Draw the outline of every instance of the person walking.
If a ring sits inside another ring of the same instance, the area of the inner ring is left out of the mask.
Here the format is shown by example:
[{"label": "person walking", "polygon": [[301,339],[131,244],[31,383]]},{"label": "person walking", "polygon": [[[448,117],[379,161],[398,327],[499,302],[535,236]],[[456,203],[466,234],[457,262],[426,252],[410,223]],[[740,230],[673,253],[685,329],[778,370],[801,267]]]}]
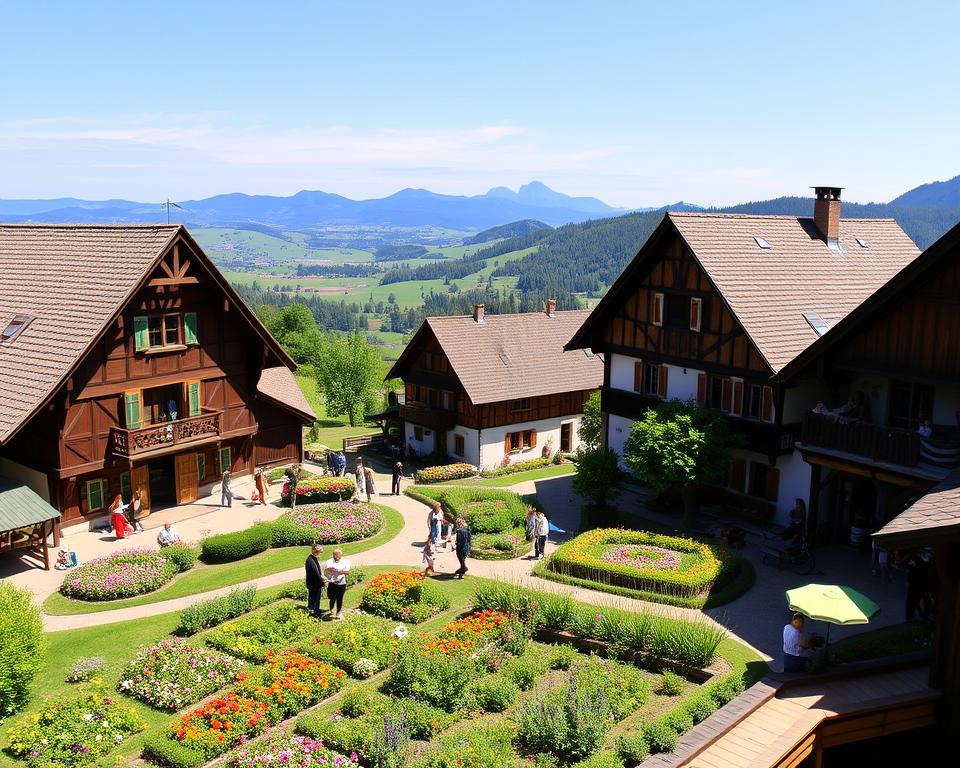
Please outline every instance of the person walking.
[{"label": "person walking", "polygon": [[221,507],[225,506],[232,508],[233,493],[230,486],[231,478],[232,476],[230,470],[225,470],[222,475],[221,496]]},{"label": "person walking", "polygon": [[457,518],[456,523],[456,555],[461,567],[455,571],[459,579],[463,578],[468,569],[466,564],[466,560],[469,555],[471,547],[471,535],[470,530],[463,518]]},{"label": "person walking", "polygon": [[129,523],[124,513],[126,508],[122,500],[122,496],[118,493],[111,503],[108,509],[113,527],[114,527],[116,540],[123,539],[129,533],[133,533],[134,530]]},{"label": "person walking", "polygon": [[268,488],[268,483],[262,468],[258,468],[255,474],[255,487],[257,491],[259,502],[262,506],[267,504]]},{"label": "person walking", "polygon": [[373,500],[371,499],[377,495],[374,472],[372,467],[364,467],[364,486],[368,504]]},{"label": "person walking", "polygon": [[525,534],[528,541],[535,543],[536,519],[537,509],[531,505],[527,511],[525,521]]},{"label": "person walking", "polygon": [[145,529],[142,523],[139,519],[142,511],[142,496],[141,489],[137,488],[134,492],[131,502],[126,508],[126,513],[127,519],[134,532],[143,532]]},{"label": "person walking", "polygon": [[422,560],[425,565],[423,575],[427,576],[428,572],[433,575],[436,575],[435,564],[435,557],[437,549],[432,540],[429,537],[426,541],[422,551]]},{"label": "person walking", "polygon": [[534,518],[535,550],[534,559],[542,559],[544,555],[545,547],[549,531],[549,522],[543,510],[538,510]]},{"label": "person walking", "polygon": [[392,487],[391,492],[393,496],[400,496],[400,490],[401,478],[403,471],[403,462],[398,460],[394,464],[392,472]]},{"label": "person walking", "polygon": [[444,519],[444,515],[440,503],[433,500],[428,516],[428,539],[431,540],[435,548],[439,545],[440,527]]},{"label": "person walking", "polygon": [[320,559],[324,548],[319,544],[314,544],[310,553],[305,561],[306,583],[308,594],[307,608],[315,618],[320,618],[321,614],[320,605],[324,583]]},{"label": "person walking", "polygon": [[296,492],[300,469],[299,465],[295,464],[285,469],[284,474],[287,479],[287,489],[290,507],[295,509],[296,503]]},{"label": "person walking", "polygon": [[357,457],[355,468],[356,487],[358,500],[362,500],[365,490],[365,478],[363,462],[361,457]]},{"label": "person walking", "polygon": [[342,608],[343,600],[347,585],[347,578],[351,567],[348,559],[343,558],[341,548],[333,549],[332,558],[325,561],[324,568],[327,581],[327,590],[329,602],[329,610],[330,616],[342,620],[344,617]]}]

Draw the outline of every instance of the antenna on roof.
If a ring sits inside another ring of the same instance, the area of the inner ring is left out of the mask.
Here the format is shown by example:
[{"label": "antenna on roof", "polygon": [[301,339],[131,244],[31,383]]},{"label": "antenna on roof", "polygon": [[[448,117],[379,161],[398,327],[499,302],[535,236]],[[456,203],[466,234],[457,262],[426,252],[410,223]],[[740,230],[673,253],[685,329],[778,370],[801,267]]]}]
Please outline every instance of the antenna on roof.
[{"label": "antenna on roof", "polygon": [[170,224],[170,210],[171,206],[179,209],[183,210],[182,206],[168,199],[161,205],[166,208],[166,214],[167,224]]}]

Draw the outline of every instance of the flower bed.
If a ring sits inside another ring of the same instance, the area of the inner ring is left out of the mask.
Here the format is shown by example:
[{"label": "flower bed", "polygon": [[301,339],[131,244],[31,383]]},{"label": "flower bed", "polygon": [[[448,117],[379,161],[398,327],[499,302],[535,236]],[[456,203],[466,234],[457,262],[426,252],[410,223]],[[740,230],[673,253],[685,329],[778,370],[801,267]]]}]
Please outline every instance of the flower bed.
[{"label": "flower bed", "polygon": [[472,537],[472,542],[470,556],[480,560],[498,560],[513,559],[521,556],[530,550],[531,542],[525,538],[525,528],[519,527],[503,533],[481,533]]},{"label": "flower bed", "polygon": [[318,504],[300,504],[298,492],[298,506],[273,522],[272,543],[273,547],[296,546],[307,546],[315,543],[330,544],[352,542],[372,536],[381,530],[384,524],[383,514],[375,505],[349,501]]},{"label": "flower bed", "polygon": [[433,584],[425,579],[420,571],[397,571],[381,573],[371,579],[364,590],[360,607],[378,615],[397,620],[419,623],[447,608],[450,600]]},{"label": "flower bed", "polygon": [[377,668],[372,674],[387,667],[395,656],[400,644],[397,634],[383,626],[380,620],[364,616],[351,616],[348,621],[337,625],[328,636],[317,638],[314,643],[306,652],[315,657],[334,665],[359,677],[368,677],[369,664],[359,664],[363,661],[372,662]]},{"label": "flower bed", "polygon": [[253,662],[261,662],[265,660],[269,652],[300,641],[305,641],[314,634],[318,625],[317,621],[305,612],[290,604],[281,604],[266,610],[228,622],[211,632],[206,639],[207,643],[229,654]]},{"label": "flower bed", "polygon": [[135,596],[154,591],[170,581],[178,571],[178,566],[159,551],[146,548],[137,548],[117,552],[93,559],[81,565],[66,576],[60,589],[62,594],[71,598],[92,601],[105,601]]},{"label": "flower bed", "polygon": [[286,765],[302,767],[320,766],[326,768],[334,768],[358,763],[358,755],[354,752],[348,757],[326,748],[321,741],[306,736],[280,736],[265,742],[259,742],[252,746],[245,746],[240,749],[229,760],[227,764],[231,768],[260,768],[266,765]]},{"label": "flower bed", "polygon": [[169,728],[173,738],[184,746],[201,754],[208,759],[221,754],[263,731],[269,724],[267,704],[240,696],[231,691],[176,719]]},{"label": "flower bed", "polygon": [[[344,501],[352,498],[357,487],[350,476],[340,477],[320,476],[298,481],[296,491],[297,505],[339,501]],[[289,483],[284,483],[281,494],[281,500],[284,505],[290,505]]]},{"label": "flower bed", "polygon": [[550,457],[542,457],[505,465],[493,470],[485,470],[480,473],[481,477],[498,477],[550,466],[555,461]]},{"label": "flower bed", "polygon": [[100,685],[91,685],[78,697],[46,704],[39,712],[10,728],[7,733],[8,743],[7,749],[13,756],[26,760],[27,764],[39,768],[56,768],[88,765],[105,755],[131,735],[143,730],[147,725],[133,708],[104,693]]},{"label": "flower bed", "polygon": [[456,620],[446,625],[432,638],[425,641],[422,652],[425,656],[442,655],[447,656],[456,655],[466,657],[489,669],[499,668],[508,653],[517,656],[522,655],[530,638],[530,629],[516,617],[498,610],[486,609]]},{"label": "flower bed", "polygon": [[121,674],[120,690],[159,709],[175,710],[198,701],[236,679],[243,665],[242,660],[207,649],[195,648],[178,639],[162,641],[148,648],[142,648]]},{"label": "flower bed", "polygon": [[709,546],[698,541],[624,529],[594,529],[578,536],[560,547],[545,562],[544,575],[554,574],[579,580],[593,588],[617,587],[651,595],[703,603],[724,569],[721,557]]},{"label": "flower bed", "polygon": [[471,477],[476,476],[476,468],[472,465],[465,463],[453,463],[455,464],[426,467],[415,472],[415,482],[419,484],[430,484]]},{"label": "flower bed", "polygon": [[270,723],[276,723],[334,694],[342,687],[345,676],[344,672],[294,649],[289,650],[267,653],[265,670],[242,677],[235,691],[239,696],[253,700],[265,706]]},{"label": "flower bed", "polygon": [[[277,482],[285,479],[288,467],[277,467],[270,470],[266,473],[267,480],[270,482]],[[305,480],[316,476],[314,473],[301,467],[298,476],[299,480]]]}]

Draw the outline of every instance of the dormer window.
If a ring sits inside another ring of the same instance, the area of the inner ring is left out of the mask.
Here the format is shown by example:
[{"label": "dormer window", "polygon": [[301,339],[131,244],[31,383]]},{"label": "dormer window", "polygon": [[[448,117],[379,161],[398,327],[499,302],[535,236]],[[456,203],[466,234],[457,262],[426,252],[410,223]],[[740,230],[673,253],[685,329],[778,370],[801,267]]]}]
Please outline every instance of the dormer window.
[{"label": "dormer window", "polygon": [[142,316],[134,316],[134,332],[135,352],[145,352],[182,349],[186,346],[198,343],[196,313],[169,313],[160,315]]},{"label": "dormer window", "polygon": [[27,327],[34,318],[26,315],[17,315],[10,319],[0,334],[0,343],[9,343]]}]

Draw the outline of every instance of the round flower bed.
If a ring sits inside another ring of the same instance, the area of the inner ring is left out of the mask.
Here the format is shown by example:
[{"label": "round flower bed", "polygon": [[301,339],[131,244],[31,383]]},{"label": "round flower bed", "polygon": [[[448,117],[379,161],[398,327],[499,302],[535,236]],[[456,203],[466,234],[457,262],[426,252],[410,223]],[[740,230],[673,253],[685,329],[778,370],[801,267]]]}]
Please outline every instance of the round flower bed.
[{"label": "round flower bed", "polygon": [[266,765],[284,765],[309,767],[318,766],[327,768],[354,765],[358,762],[358,755],[354,752],[348,757],[326,748],[321,741],[305,736],[281,736],[265,742],[259,742],[252,746],[245,746],[232,756],[227,764],[231,768],[259,768]]},{"label": "round flower bed", "polygon": [[88,561],[69,573],[64,580],[60,590],[65,596],[82,600],[101,601],[130,597],[154,591],[170,581],[179,569],[175,563],[163,556],[162,552],[145,548],[136,548],[117,552]]},{"label": "round flower bed", "polygon": [[[356,486],[351,476],[339,477],[320,476],[299,481],[296,489],[297,505],[347,500],[353,497]],[[286,505],[290,504],[289,482],[283,484],[281,495],[281,502]]]},{"label": "round flower bed", "polygon": [[120,689],[154,707],[171,711],[196,702],[236,679],[243,665],[242,660],[205,648],[194,648],[178,638],[162,641],[148,648],[142,648],[121,674]]},{"label": "round flower bed", "polygon": [[359,502],[345,501],[321,504],[305,504],[301,506],[298,500],[298,506],[273,522],[272,539],[273,546],[304,546],[316,543],[331,544],[357,541],[374,535],[381,530],[384,524],[383,514],[376,506]]},{"label": "round flower bed", "polygon": [[449,598],[441,592],[418,571],[398,571],[381,573],[371,579],[364,590],[361,605],[365,610],[388,618],[415,623],[419,623],[447,608],[449,604]]}]

